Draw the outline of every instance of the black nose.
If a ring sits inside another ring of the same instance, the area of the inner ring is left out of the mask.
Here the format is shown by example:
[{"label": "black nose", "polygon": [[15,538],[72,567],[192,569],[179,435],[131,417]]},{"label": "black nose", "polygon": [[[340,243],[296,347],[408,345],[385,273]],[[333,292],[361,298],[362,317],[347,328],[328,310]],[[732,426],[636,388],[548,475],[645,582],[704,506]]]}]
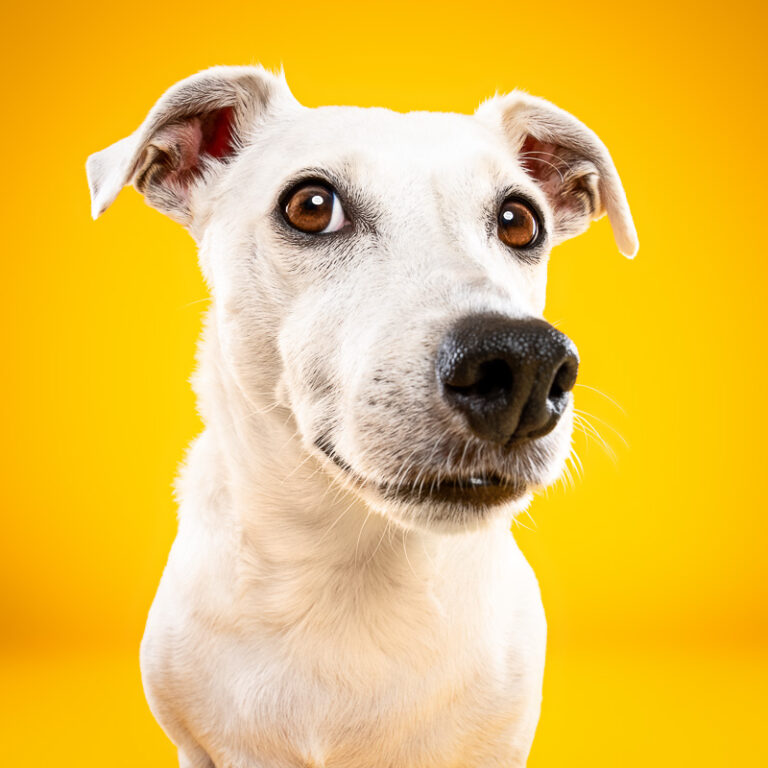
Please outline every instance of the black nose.
[{"label": "black nose", "polygon": [[494,314],[466,316],[459,321],[444,338],[438,351],[436,366],[438,380],[445,400],[465,417],[470,429],[481,439],[503,443],[542,436],[554,428],[567,405],[568,393],[575,384],[578,367],[578,353],[572,341],[545,321],[537,319],[513,319]]}]

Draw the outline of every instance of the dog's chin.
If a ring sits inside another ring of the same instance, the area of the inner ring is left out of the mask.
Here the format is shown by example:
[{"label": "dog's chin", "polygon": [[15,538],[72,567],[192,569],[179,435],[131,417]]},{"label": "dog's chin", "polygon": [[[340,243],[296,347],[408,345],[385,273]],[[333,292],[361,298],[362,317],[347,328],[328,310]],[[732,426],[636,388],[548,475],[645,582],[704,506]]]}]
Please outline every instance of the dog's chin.
[{"label": "dog's chin", "polygon": [[539,478],[510,477],[491,471],[480,474],[455,477],[420,472],[413,481],[406,479],[391,483],[367,479],[359,473],[325,441],[319,441],[314,444],[332,462],[334,473],[372,508],[408,528],[414,527],[455,531],[476,528],[489,520],[505,514],[510,516],[523,509],[530,500],[533,490],[541,485]]}]

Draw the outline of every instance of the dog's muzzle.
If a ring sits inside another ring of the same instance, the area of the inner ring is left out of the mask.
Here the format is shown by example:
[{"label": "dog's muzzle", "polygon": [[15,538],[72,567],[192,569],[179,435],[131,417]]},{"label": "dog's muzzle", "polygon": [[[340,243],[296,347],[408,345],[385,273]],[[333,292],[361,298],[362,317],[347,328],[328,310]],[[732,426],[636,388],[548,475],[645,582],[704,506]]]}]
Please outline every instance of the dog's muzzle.
[{"label": "dog's muzzle", "polygon": [[538,480],[536,472],[548,459],[545,452],[537,451],[535,440],[552,431],[566,410],[577,373],[578,357],[574,342],[541,319],[515,319],[497,314],[481,314],[464,317],[445,334],[436,353],[436,384],[443,402],[462,426],[461,433],[445,429],[440,442],[431,453],[392,473],[392,478],[373,482],[360,475],[335,449],[330,432],[315,441],[315,445],[358,485],[373,487],[382,498],[409,504],[426,504],[473,510],[482,516],[483,511],[522,498]]},{"label": "dog's muzzle", "polygon": [[578,354],[573,341],[542,319],[513,319],[497,314],[465,316],[449,331],[440,344],[436,362],[437,379],[443,398],[453,410],[461,415],[470,431],[481,440],[503,445],[510,445],[543,436],[553,430],[568,405],[568,394],[575,384],[578,367]]}]

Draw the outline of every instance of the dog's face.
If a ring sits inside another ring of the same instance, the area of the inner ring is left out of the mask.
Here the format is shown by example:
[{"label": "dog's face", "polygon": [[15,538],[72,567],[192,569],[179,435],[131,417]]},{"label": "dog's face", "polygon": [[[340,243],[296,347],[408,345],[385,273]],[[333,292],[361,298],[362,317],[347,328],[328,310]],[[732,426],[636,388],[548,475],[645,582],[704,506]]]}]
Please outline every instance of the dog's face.
[{"label": "dog's face", "polygon": [[247,398],[262,407],[277,403],[290,407],[305,449],[376,509],[405,525],[465,527],[524,500],[531,489],[550,483],[560,472],[570,448],[571,394],[578,362],[573,343],[543,321],[547,260],[552,245],[580,231],[607,210],[623,252],[635,253],[635,236],[623,192],[607,151],[595,136],[573,118],[543,101],[515,93],[486,102],[474,116],[331,107],[311,110],[296,104],[281,79],[255,68],[221,68],[185,80],[164,96],[135,135],[94,157],[88,165],[96,215],[108,206],[122,185],[132,180],[152,204],[188,226],[200,243],[201,264],[215,299],[215,327],[226,365]]}]

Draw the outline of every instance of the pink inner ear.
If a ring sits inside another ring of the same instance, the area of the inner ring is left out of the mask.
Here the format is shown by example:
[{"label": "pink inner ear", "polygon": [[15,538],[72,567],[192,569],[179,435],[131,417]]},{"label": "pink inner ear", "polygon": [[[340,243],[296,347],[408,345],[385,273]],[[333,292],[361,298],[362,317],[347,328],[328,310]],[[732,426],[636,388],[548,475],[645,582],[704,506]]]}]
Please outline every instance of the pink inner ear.
[{"label": "pink inner ear", "polygon": [[553,143],[541,141],[529,135],[525,139],[518,155],[520,163],[528,174],[542,183],[546,183],[553,175],[560,182],[567,167],[564,163],[560,153],[562,149]]},{"label": "pink inner ear", "polygon": [[173,124],[162,129],[153,137],[153,144],[164,152],[174,157],[174,162],[171,170],[173,174],[178,175],[193,170],[198,166],[200,150],[204,139],[203,129],[199,118],[193,118],[183,123]]},{"label": "pink inner ear", "polygon": [[209,113],[191,117],[184,122],[173,124],[163,129],[156,135],[154,144],[161,147],[175,147],[178,153],[178,167],[173,167],[173,172],[178,175],[199,169],[201,156],[206,155],[219,159],[226,157],[233,153],[233,110],[229,106]]},{"label": "pink inner ear", "polygon": [[204,113],[191,115],[180,121],[166,125],[153,136],[151,143],[141,156],[134,180],[136,187],[161,210],[183,212],[178,220],[184,221],[188,211],[191,188],[206,167],[206,158],[223,159],[233,154],[235,147],[233,131],[234,121],[234,111],[230,106]]},{"label": "pink inner ear", "polygon": [[232,107],[225,107],[213,113],[205,120],[207,124],[204,129],[204,138],[202,151],[211,156],[218,159],[233,154],[233,138],[232,134],[233,112]]}]

